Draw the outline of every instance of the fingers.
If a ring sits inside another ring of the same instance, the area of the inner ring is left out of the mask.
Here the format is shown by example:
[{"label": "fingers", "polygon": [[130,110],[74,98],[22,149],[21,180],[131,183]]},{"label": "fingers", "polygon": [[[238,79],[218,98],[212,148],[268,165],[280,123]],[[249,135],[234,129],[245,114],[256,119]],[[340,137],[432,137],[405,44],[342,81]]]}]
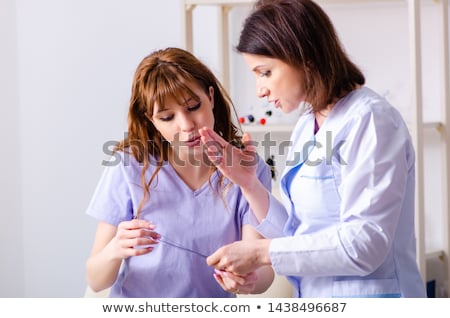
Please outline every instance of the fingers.
[{"label": "fingers", "polygon": [[[207,257],[206,261],[209,266],[212,266],[219,270],[225,270],[228,272],[234,272],[234,262],[233,262],[231,257],[230,256],[230,249],[234,243],[227,245],[221,247],[208,257]],[[235,275],[239,275],[236,272]]]},{"label": "fingers", "polygon": [[224,150],[228,147],[228,142],[226,141],[211,129],[204,127],[206,128],[199,129],[199,131],[203,145],[206,147],[206,153],[209,159],[214,165],[219,166],[221,165],[224,154]]},{"label": "fingers", "polygon": [[137,246],[134,248],[129,250],[129,255],[127,256],[139,256],[147,254],[153,251],[154,249],[154,247],[153,246],[141,247],[137,247]]},{"label": "fingers", "polygon": [[225,270],[221,270],[215,269],[215,273],[232,281],[240,285],[244,285],[246,282],[246,278],[243,276],[237,275],[232,273]]},{"label": "fingers", "polygon": [[215,146],[218,148],[225,148],[228,144],[228,142],[221,137],[213,130],[209,128],[205,127],[198,130],[201,137],[203,143],[208,146]]},{"label": "fingers", "polygon": [[[213,130],[209,128],[205,127],[198,130],[201,136],[202,142],[207,146],[208,150],[212,152],[221,150],[228,147],[229,143],[220,136]],[[249,133],[244,133],[243,138],[242,136],[242,141],[244,145],[244,150],[249,151],[256,152],[256,147]]]},{"label": "fingers", "polygon": [[156,228],[156,225],[152,223],[145,220],[139,219],[131,219],[133,220],[121,222],[118,227],[120,229],[136,229],[141,228],[148,229],[152,230]]},{"label": "fingers", "polygon": [[132,219],[134,220],[121,222],[118,226],[116,236],[116,246],[122,250],[124,257],[135,256],[146,254],[150,252],[154,249],[153,245],[158,244],[161,235],[153,230],[157,227],[150,222],[144,220]]},{"label": "fingers", "polygon": [[206,127],[199,129],[202,142],[206,149],[206,154],[211,162],[220,169],[225,175],[233,180],[237,172],[231,167],[236,167],[240,165],[247,167],[257,164],[256,155],[257,152],[255,143],[252,141],[251,136],[247,133],[245,133],[242,139],[243,144],[242,148],[235,147],[224,139],[211,129]]},{"label": "fingers", "polygon": [[256,272],[252,272],[248,274],[245,277],[246,282],[247,284],[250,283],[256,283],[258,279],[258,276]]},{"label": "fingers", "polygon": [[206,261],[208,265],[220,270],[220,269],[224,269],[230,266],[230,264],[226,261],[226,257],[225,259],[224,256],[228,252],[226,252],[229,245],[225,245],[216,250],[214,253],[207,257]]},{"label": "fingers", "polygon": [[250,275],[246,277],[242,277],[238,275],[235,275],[226,271],[222,271],[216,269],[214,273],[214,277],[221,287],[225,290],[232,293],[239,294],[249,294],[253,292],[255,288],[255,282],[254,277]]},{"label": "fingers", "polygon": [[[151,241],[152,244],[157,243],[157,240],[161,238],[160,234],[152,230],[156,227],[154,225],[148,226],[149,222],[144,221],[140,220],[129,221],[120,223],[117,230],[117,236],[121,239],[138,239],[142,238]],[[144,224],[143,228],[138,226]],[[142,240],[138,242],[142,244]],[[147,240],[144,244],[148,244]]]}]

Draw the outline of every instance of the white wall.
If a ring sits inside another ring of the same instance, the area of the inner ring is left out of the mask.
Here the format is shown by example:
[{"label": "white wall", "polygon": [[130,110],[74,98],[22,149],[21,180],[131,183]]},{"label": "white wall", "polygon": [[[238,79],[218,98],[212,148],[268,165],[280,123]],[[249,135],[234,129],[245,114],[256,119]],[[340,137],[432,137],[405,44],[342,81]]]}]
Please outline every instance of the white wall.
[{"label": "white wall", "polygon": [[108,0],[41,0],[0,0],[1,46],[0,54],[1,104],[1,125],[3,148],[0,161],[2,206],[0,214],[2,219],[1,242],[1,272],[0,296],[49,297],[81,297],[85,289],[84,263],[89,253],[96,223],[84,214],[102,168],[101,161],[106,158],[102,151],[103,142],[122,139],[126,124],[126,114],[130,93],[132,76],[138,63],[146,54],[160,47],[181,45],[180,1],[156,1],[138,0],[130,1]]},{"label": "white wall", "polygon": [[21,297],[24,292],[24,285],[23,272],[24,268],[22,215],[21,214],[20,177],[21,179],[19,136],[20,132],[19,121],[19,108],[17,66],[16,31],[16,17],[14,5],[14,0],[0,0],[0,131],[2,146],[0,161],[0,216],[1,220],[0,241],[0,297]]},{"label": "white wall", "polygon": [[[85,215],[85,210],[102,170],[101,161],[106,158],[101,147],[105,141],[122,139],[126,124],[126,115],[133,73],[139,61],[148,53],[158,48],[181,45],[181,11],[180,0],[161,1],[147,0],[63,0],[0,0],[0,128],[3,145],[0,160],[0,185],[2,229],[0,233],[0,297],[82,297],[85,289],[84,267],[94,235],[95,222]],[[351,10],[347,7],[330,7],[330,12],[342,34],[344,43],[367,72],[369,82],[376,89],[387,92],[400,108],[407,108],[409,99],[407,91],[408,76],[407,27],[404,12],[400,7],[392,6],[387,10],[357,6]],[[438,86],[434,65],[437,34],[431,31],[435,25],[424,22],[427,34],[423,41],[429,41],[431,48],[426,53],[426,116],[437,120],[433,106],[440,102],[432,87]],[[235,96],[238,105],[244,105],[251,102],[241,102],[241,98],[254,99],[254,82],[246,67],[237,63],[236,74],[249,74],[241,77],[245,82],[242,96]],[[199,43],[207,50],[196,52],[216,70],[217,60],[213,52],[217,39],[209,32]],[[426,204],[434,210],[439,209],[440,193],[430,191]],[[439,172],[435,172],[425,181],[431,184],[440,184]],[[436,229],[431,246],[439,248],[442,236]],[[439,221],[439,215],[430,215],[428,227],[435,228]],[[438,152],[436,142],[430,142],[432,159],[439,161],[434,154]],[[212,24],[211,15],[203,20]],[[383,14],[383,25],[377,19]],[[433,21],[431,12],[427,18]],[[387,42],[392,48],[388,51]]]}]

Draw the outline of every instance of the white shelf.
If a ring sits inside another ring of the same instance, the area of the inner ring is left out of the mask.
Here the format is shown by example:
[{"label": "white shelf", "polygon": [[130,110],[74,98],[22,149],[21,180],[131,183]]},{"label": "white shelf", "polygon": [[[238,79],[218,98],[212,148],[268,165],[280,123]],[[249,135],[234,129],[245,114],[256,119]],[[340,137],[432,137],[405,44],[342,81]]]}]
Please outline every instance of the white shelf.
[{"label": "white shelf", "polygon": [[[250,5],[254,4],[257,0],[185,0],[185,5],[234,5],[232,6],[241,5]],[[317,3],[322,4],[339,4],[362,3],[376,3],[383,2],[390,3],[401,2],[405,2],[408,0],[316,0]]]},{"label": "white shelf", "polygon": [[423,128],[426,129],[434,129],[439,132],[443,131],[444,125],[442,122],[427,122],[423,124]]},{"label": "white shelf", "polygon": [[[258,132],[256,133],[263,132],[292,132],[296,124],[269,124],[265,125],[255,124],[241,124],[241,127],[244,132]],[[444,128],[444,124],[441,122],[427,122],[423,123],[423,129],[429,130],[433,129],[439,132]]]},{"label": "white shelf", "polygon": [[239,5],[250,5],[256,2],[255,0],[185,0],[185,4],[190,6],[195,5],[234,5],[232,6]]},{"label": "white shelf", "polygon": [[271,124],[264,125],[254,124],[245,124],[241,125],[243,132],[256,133],[267,132],[271,132],[275,133],[282,132],[291,133],[294,128],[295,124],[284,124],[286,125],[280,124],[273,125]]}]

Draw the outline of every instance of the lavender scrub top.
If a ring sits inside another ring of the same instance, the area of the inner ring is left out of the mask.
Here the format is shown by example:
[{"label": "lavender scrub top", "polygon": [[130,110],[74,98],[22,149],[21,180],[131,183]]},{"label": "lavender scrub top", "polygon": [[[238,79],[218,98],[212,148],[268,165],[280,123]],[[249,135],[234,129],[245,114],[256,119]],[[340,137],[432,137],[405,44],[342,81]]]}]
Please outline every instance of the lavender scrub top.
[{"label": "lavender scrub top", "polygon": [[[165,162],[150,189],[150,195],[141,212],[140,218],[156,224],[156,230],[169,244],[162,242],[156,245],[153,251],[145,255],[130,257],[124,260],[116,281],[111,288],[110,297],[167,297],[171,298],[208,297],[235,297],[235,295],[224,291],[213,277],[214,268],[207,265],[205,258],[197,254],[209,255],[222,246],[241,239],[242,226],[248,222],[249,205],[243,196],[239,187],[235,185],[224,191],[226,205],[217,190],[220,172],[216,171],[210,178],[211,184],[207,182],[197,190],[191,190],[178,175],[169,163]],[[87,214],[101,221],[117,226],[120,222],[132,219],[143,196],[143,188],[141,184],[141,176],[142,166],[129,154],[117,153],[114,161],[110,160],[110,165],[105,167],[87,210]],[[269,168],[262,159],[258,158],[257,175],[269,191],[271,190],[271,176]],[[154,157],[146,173],[146,180],[149,180],[155,168]],[[228,180],[224,178],[224,184],[229,184]]]}]

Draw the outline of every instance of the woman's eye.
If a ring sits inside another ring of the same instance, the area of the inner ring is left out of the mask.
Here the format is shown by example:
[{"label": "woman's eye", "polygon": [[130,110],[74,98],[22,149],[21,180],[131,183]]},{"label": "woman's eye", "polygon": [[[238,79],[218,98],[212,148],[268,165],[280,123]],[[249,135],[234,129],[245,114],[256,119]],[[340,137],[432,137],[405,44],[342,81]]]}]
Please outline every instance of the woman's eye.
[{"label": "woman's eye", "polygon": [[271,71],[268,70],[268,71],[261,72],[260,76],[263,77],[267,77],[271,75]]},{"label": "woman's eye", "polygon": [[202,103],[199,103],[193,106],[189,107],[188,106],[188,111],[191,112],[196,110],[200,108],[201,104]]},{"label": "woman's eye", "polygon": [[173,119],[173,115],[167,115],[169,116],[164,116],[159,118],[159,120],[166,122],[171,120]]}]

